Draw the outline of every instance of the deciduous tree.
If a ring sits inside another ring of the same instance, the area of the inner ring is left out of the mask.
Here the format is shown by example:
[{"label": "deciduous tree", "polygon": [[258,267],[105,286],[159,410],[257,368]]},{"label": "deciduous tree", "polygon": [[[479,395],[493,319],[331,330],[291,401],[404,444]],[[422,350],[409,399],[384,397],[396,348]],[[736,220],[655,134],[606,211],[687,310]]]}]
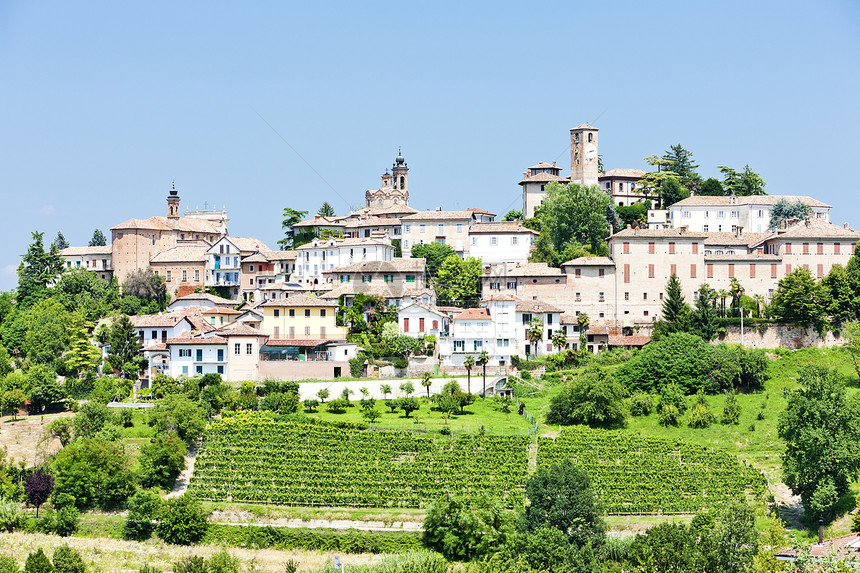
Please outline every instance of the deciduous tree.
[{"label": "deciduous tree", "polygon": [[435,282],[437,295],[440,301],[448,301],[458,303],[476,302],[480,299],[481,291],[481,277],[483,270],[480,259],[469,257],[462,259],[456,255],[452,255],[444,260],[437,274]]},{"label": "deciduous tree", "polygon": [[429,243],[412,245],[411,254],[412,258],[424,258],[426,262],[426,268],[428,276],[431,280],[435,280],[438,273],[444,261],[451,256],[456,254],[453,248],[449,245],[434,241]]},{"label": "deciduous tree", "polygon": [[860,470],[860,404],[855,397],[848,397],[845,385],[832,370],[819,366],[804,366],[799,376],[800,388],[790,392],[786,409],[780,416],[778,429],[779,435],[786,443],[786,450],[782,457],[785,482],[795,494],[800,496],[805,508],[814,514],[829,517],[832,506],[857,477]]},{"label": "deciduous tree", "polygon": [[596,186],[589,187],[573,183],[564,186],[552,181],[546,188],[546,195],[538,216],[542,224],[541,233],[546,233],[556,251],[561,252],[571,243],[575,242],[589,246],[592,254],[601,255],[607,252],[606,241],[611,225],[617,225],[618,220],[611,197]]},{"label": "deciduous tree", "polygon": [[284,232],[284,238],[278,241],[278,244],[280,248],[285,250],[293,248],[295,235],[294,230],[295,224],[301,222],[308,213],[307,211],[299,211],[288,207],[283,210],[282,228]]},{"label": "deciduous tree", "polygon": [[777,290],[770,305],[769,310],[772,316],[780,321],[806,327],[814,324],[821,320],[823,314],[823,310],[820,299],[820,292],[810,271],[803,268],[798,268],[779,281]]}]

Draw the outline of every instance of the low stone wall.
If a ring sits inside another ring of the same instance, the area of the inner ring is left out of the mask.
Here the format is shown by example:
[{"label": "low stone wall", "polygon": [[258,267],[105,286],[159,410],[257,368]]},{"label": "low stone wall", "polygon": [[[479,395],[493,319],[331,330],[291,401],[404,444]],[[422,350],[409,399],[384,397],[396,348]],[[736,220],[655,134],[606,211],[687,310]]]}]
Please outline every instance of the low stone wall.
[{"label": "low stone wall", "polygon": [[[765,325],[744,325],[743,334],[743,345],[748,348],[774,349],[780,347],[789,349],[833,347],[843,344],[842,339],[831,331],[826,332],[822,339],[813,327],[803,328],[793,325],[767,324]],[[724,336],[720,337],[717,342],[722,342],[740,344],[742,341],[740,325],[728,325]]]},{"label": "low stone wall", "polygon": [[349,362],[343,361],[312,361],[272,360],[260,360],[259,376],[260,380],[270,379],[275,380],[329,379],[333,379],[337,376],[350,376]]}]

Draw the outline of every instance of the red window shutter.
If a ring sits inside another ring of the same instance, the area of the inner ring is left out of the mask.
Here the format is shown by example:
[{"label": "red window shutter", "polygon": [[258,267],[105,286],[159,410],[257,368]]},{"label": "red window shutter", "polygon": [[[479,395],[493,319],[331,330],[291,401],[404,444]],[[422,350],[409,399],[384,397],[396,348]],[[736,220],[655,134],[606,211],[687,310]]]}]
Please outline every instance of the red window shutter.
[{"label": "red window shutter", "polygon": [[709,278],[713,278],[713,264],[707,264],[706,267],[706,277]]},{"label": "red window shutter", "polygon": [[630,280],[630,268],[629,264],[625,264],[624,267],[624,282],[629,284]]}]

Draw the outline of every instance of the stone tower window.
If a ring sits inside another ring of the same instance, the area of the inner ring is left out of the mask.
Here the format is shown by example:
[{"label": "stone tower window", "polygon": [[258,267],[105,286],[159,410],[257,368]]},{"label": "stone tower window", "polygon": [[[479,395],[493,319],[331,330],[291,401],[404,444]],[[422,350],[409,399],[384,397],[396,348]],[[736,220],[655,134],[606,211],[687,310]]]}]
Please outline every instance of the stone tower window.
[{"label": "stone tower window", "polygon": [[589,143],[593,141],[593,135],[592,133],[588,133],[588,141]]},{"label": "stone tower window", "polygon": [[400,179],[400,187],[402,190],[405,186],[405,177],[401,176]]}]

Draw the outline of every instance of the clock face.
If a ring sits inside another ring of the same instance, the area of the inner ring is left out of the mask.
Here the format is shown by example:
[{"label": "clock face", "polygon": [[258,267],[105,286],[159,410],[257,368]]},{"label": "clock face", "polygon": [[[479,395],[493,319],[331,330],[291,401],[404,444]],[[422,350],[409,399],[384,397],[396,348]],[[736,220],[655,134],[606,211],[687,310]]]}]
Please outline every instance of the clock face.
[{"label": "clock face", "polygon": [[594,145],[590,143],[586,146],[585,151],[585,159],[588,161],[593,161],[597,155],[597,151]]}]

